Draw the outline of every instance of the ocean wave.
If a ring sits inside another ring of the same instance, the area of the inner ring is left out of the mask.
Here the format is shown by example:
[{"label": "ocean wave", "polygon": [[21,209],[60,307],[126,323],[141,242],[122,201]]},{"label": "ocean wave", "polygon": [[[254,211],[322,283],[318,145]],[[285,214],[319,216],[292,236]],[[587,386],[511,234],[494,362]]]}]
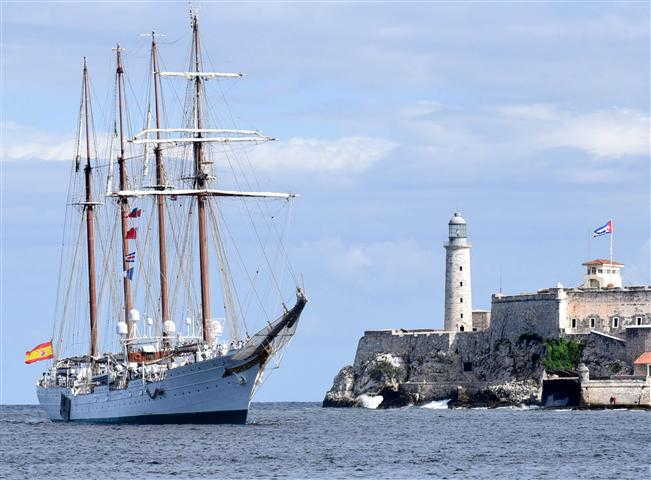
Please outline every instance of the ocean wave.
[{"label": "ocean wave", "polygon": [[451,399],[443,399],[445,400],[432,401],[428,403],[421,405],[421,408],[432,409],[448,409],[448,403],[449,403]]},{"label": "ocean wave", "polygon": [[540,409],[541,407],[537,405],[529,405],[521,404],[516,406],[516,405],[497,407],[494,409],[498,410],[502,409],[507,410],[531,410]]},{"label": "ocean wave", "polygon": [[362,404],[364,408],[372,409],[376,409],[381,404],[383,400],[383,396],[380,395],[376,396],[372,396],[364,394],[358,397],[358,399]]}]

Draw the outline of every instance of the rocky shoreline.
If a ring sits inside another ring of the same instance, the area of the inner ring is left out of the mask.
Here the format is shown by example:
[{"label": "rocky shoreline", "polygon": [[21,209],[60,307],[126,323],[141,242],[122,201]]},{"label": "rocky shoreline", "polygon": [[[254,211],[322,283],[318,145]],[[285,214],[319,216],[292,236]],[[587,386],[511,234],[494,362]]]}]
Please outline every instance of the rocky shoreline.
[{"label": "rocky shoreline", "polygon": [[[404,331],[368,331],[359,341],[354,363],[343,367],[334,378],[332,387],[325,395],[322,406],[332,408],[353,407],[394,408],[447,400],[450,408],[474,407],[543,406],[543,384],[547,376],[544,361],[547,350],[546,340],[535,334],[502,331],[498,336],[494,331],[465,333]],[[615,364],[623,373],[629,373],[623,359],[623,350],[619,343],[595,334],[581,337],[582,346],[581,361],[589,366],[593,375],[607,375]]]},{"label": "rocky shoreline", "polygon": [[443,389],[434,387],[430,382],[411,383],[398,381],[401,367],[397,367],[393,376],[387,368],[385,376],[377,368],[377,364],[386,363],[386,354],[380,354],[378,358],[357,374],[352,365],[344,366],[334,379],[332,388],[326,393],[322,406],[332,408],[397,408],[414,405],[419,406],[438,401],[448,401],[447,408],[466,408],[485,407],[492,408],[510,406],[541,405],[542,382],[532,379],[511,381],[481,385],[477,385],[473,388],[468,386],[456,385]]}]

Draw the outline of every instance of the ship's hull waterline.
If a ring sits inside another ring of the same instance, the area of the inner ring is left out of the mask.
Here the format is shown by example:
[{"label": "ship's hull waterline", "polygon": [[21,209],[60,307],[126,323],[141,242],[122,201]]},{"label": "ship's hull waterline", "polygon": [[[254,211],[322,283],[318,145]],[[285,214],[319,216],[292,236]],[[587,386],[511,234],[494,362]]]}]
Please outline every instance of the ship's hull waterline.
[{"label": "ship's hull waterline", "polygon": [[51,420],[97,423],[178,424],[182,423],[207,424],[244,424],[257,379],[262,369],[260,364],[255,364],[244,370],[224,376],[224,357],[218,357],[169,370],[163,380],[155,381],[131,380],[127,388],[112,391],[108,386],[95,387],[93,393],[73,395],[69,388],[37,388],[37,394],[40,404]]}]

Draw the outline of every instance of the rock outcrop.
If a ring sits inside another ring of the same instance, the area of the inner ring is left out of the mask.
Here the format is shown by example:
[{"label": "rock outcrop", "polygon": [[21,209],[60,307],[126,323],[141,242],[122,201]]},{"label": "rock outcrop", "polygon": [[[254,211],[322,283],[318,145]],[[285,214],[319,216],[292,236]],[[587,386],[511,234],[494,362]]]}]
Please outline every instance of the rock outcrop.
[{"label": "rock outcrop", "polygon": [[354,392],[355,382],[355,376],[353,367],[349,365],[341,369],[334,379],[332,388],[327,392],[323,403],[323,407],[352,407],[361,406]]},{"label": "rock outcrop", "polygon": [[358,373],[353,366],[345,366],[334,379],[332,390],[328,391],[323,403],[323,407],[341,407],[368,406],[369,402],[373,403],[371,399],[381,397],[379,405],[383,408],[387,408],[391,406],[403,406],[409,402],[409,398],[401,389],[401,385],[409,380],[409,371],[403,358],[389,353],[379,353],[363,364],[361,369]]},{"label": "rock outcrop", "polygon": [[[481,332],[404,331],[369,331],[360,339],[354,363],[343,368],[335,377],[332,388],[325,394],[323,407],[359,407],[386,408],[425,404],[434,401],[449,400],[449,407],[528,405],[541,404],[545,350],[544,339],[535,333],[503,330],[498,333],[492,329]],[[626,369],[625,353],[620,340],[592,335],[581,335],[579,339],[585,346],[582,361],[600,370]]]}]

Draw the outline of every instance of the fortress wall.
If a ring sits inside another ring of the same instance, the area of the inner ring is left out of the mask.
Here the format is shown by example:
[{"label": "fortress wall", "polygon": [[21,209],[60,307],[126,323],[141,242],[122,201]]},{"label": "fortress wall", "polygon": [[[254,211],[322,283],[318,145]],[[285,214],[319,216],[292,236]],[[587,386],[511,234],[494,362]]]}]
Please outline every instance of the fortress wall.
[{"label": "fortress wall", "polygon": [[359,341],[354,362],[356,368],[375,357],[379,353],[389,353],[393,355],[407,358],[420,353],[440,351],[448,351],[452,340],[457,333],[432,330],[385,330],[383,331],[366,331]]},{"label": "fortress wall", "polygon": [[564,337],[583,343],[584,347],[581,361],[588,367],[590,374],[594,377],[606,377],[616,374],[632,374],[632,360],[629,359],[626,342],[620,339],[596,332],[592,332],[587,334],[565,334]]},{"label": "fortress wall", "polygon": [[[477,378],[478,358],[484,351],[487,345],[485,334],[480,332],[460,332],[450,337],[450,346],[439,346],[434,350],[429,342],[422,340],[416,342],[410,356],[409,383],[417,384],[421,394],[428,396],[436,391],[436,397],[446,396],[450,398],[450,392],[455,391],[457,384],[472,390],[476,390],[479,379]],[[424,388],[422,384],[430,384]],[[428,393],[428,388],[433,390]],[[464,364],[468,370],[464,369]],[[447,394],[443,395],[444,390]]]},{"label": "fortress wall", "polygon": [[[452,398],[457,393],[457,386],[462,386],[473,393],[486,384],[485,379],[478,377],[478,369],[483,371],[487,367],[477,360],[480,355],[485,355],[489,345],[487,332],[451,332],[428,330],[388,330],[386,331],[367,331],[360,340],[353,366],[354,380],[353,394],[358,395],[370,391],[377,390],[377,379],[380,375],[390,384],[394,381],[398,382],[400,392],[411,395],[413,399],[431,399]],[[382,365],[386,361],[379,354],[389,354],[388,363],[398,367],[393,370]]]},{"label": "fortress wall", "polygon": [[560,300],[555,290],[551,292],[505,296],[493,295],[491,307],[491,326],[489,330],[494,339],[504,338],[514,342],[523,334],[536,334],[543,338],[556,338],[559,334],[559,318]]},{"label": "fortress wall", "polygon": [[[649,380],[621,379],[611,380],[590,380],[581,382],[581,403],[585,406],[651,406],[651,383]],[[611,403],[612,398],[615,404]]]},{"label": "fortress wall", "polygon": [[[592,329],[621,336],[625,334],[626,326],[637,324],[637,317],[642,317],[642,325],[651,325],[651,287],[629,287],[622,289],[606,289],[584,290],[576,289],[566,290],[567,300],[567,310],[566,331],[570,333],[588,332]],[[613,327],[613,317],[619,317],[619,323],[618,327]],[[576,319],[576,328],[571,329],[571,319]],[[591,327],[590,318],[595,318],[595,326]]]},{"label": "fortress wall", "polygon": [[[354,366],[358,368],[381,353],[389,353],[411,362],[431,363],[445,358],[449,372],[442,376],[449,378],[467,377],[469,373],[463,371],[463,363],[487,361],[485,354],[506,356],[506,352],[494,352],[496,344],[505,349],[503,341],[507,340],[517,350],[528,337],[537,336],[541,339],[556,338],[561,334],[558,327],[559,317],[563,311],[563,307],[577,301],[593,303],[603,295],[603,304],[606,309],[625,298],[631,300],[625,307],[639,312],[641,303],[651,290],[624,292],[599,291],[595,292],[584,292],[568,291],[573,297],[564,299],[564,290],[552,289],[544,292],[501,297],[493,295],[490,328],[482,332],[447,332],[439,330],[397,330],[367,331],[359,341]],[[625,329],[629,335],[625,339],[623,335],[613,337],[601,334],[597,331],[570,332],[565,335],[585,344],[583,360],[594,376],[603,377],[617,373],[632,373],[631,365],[635,358],[645,351],[651,351],[651,327],[638,331],[634,329]],[[417,376],[422,369],[417,364],[412,373]],[[515,351],[509,351],[508,355],[517,356]]]},{"label": "fortress wall", "polygon": [[490,315],[491,315],[490,311],[477,310],[472,312],[472,323],[473,331],[482,331],[487,330],[490,326]]}]

